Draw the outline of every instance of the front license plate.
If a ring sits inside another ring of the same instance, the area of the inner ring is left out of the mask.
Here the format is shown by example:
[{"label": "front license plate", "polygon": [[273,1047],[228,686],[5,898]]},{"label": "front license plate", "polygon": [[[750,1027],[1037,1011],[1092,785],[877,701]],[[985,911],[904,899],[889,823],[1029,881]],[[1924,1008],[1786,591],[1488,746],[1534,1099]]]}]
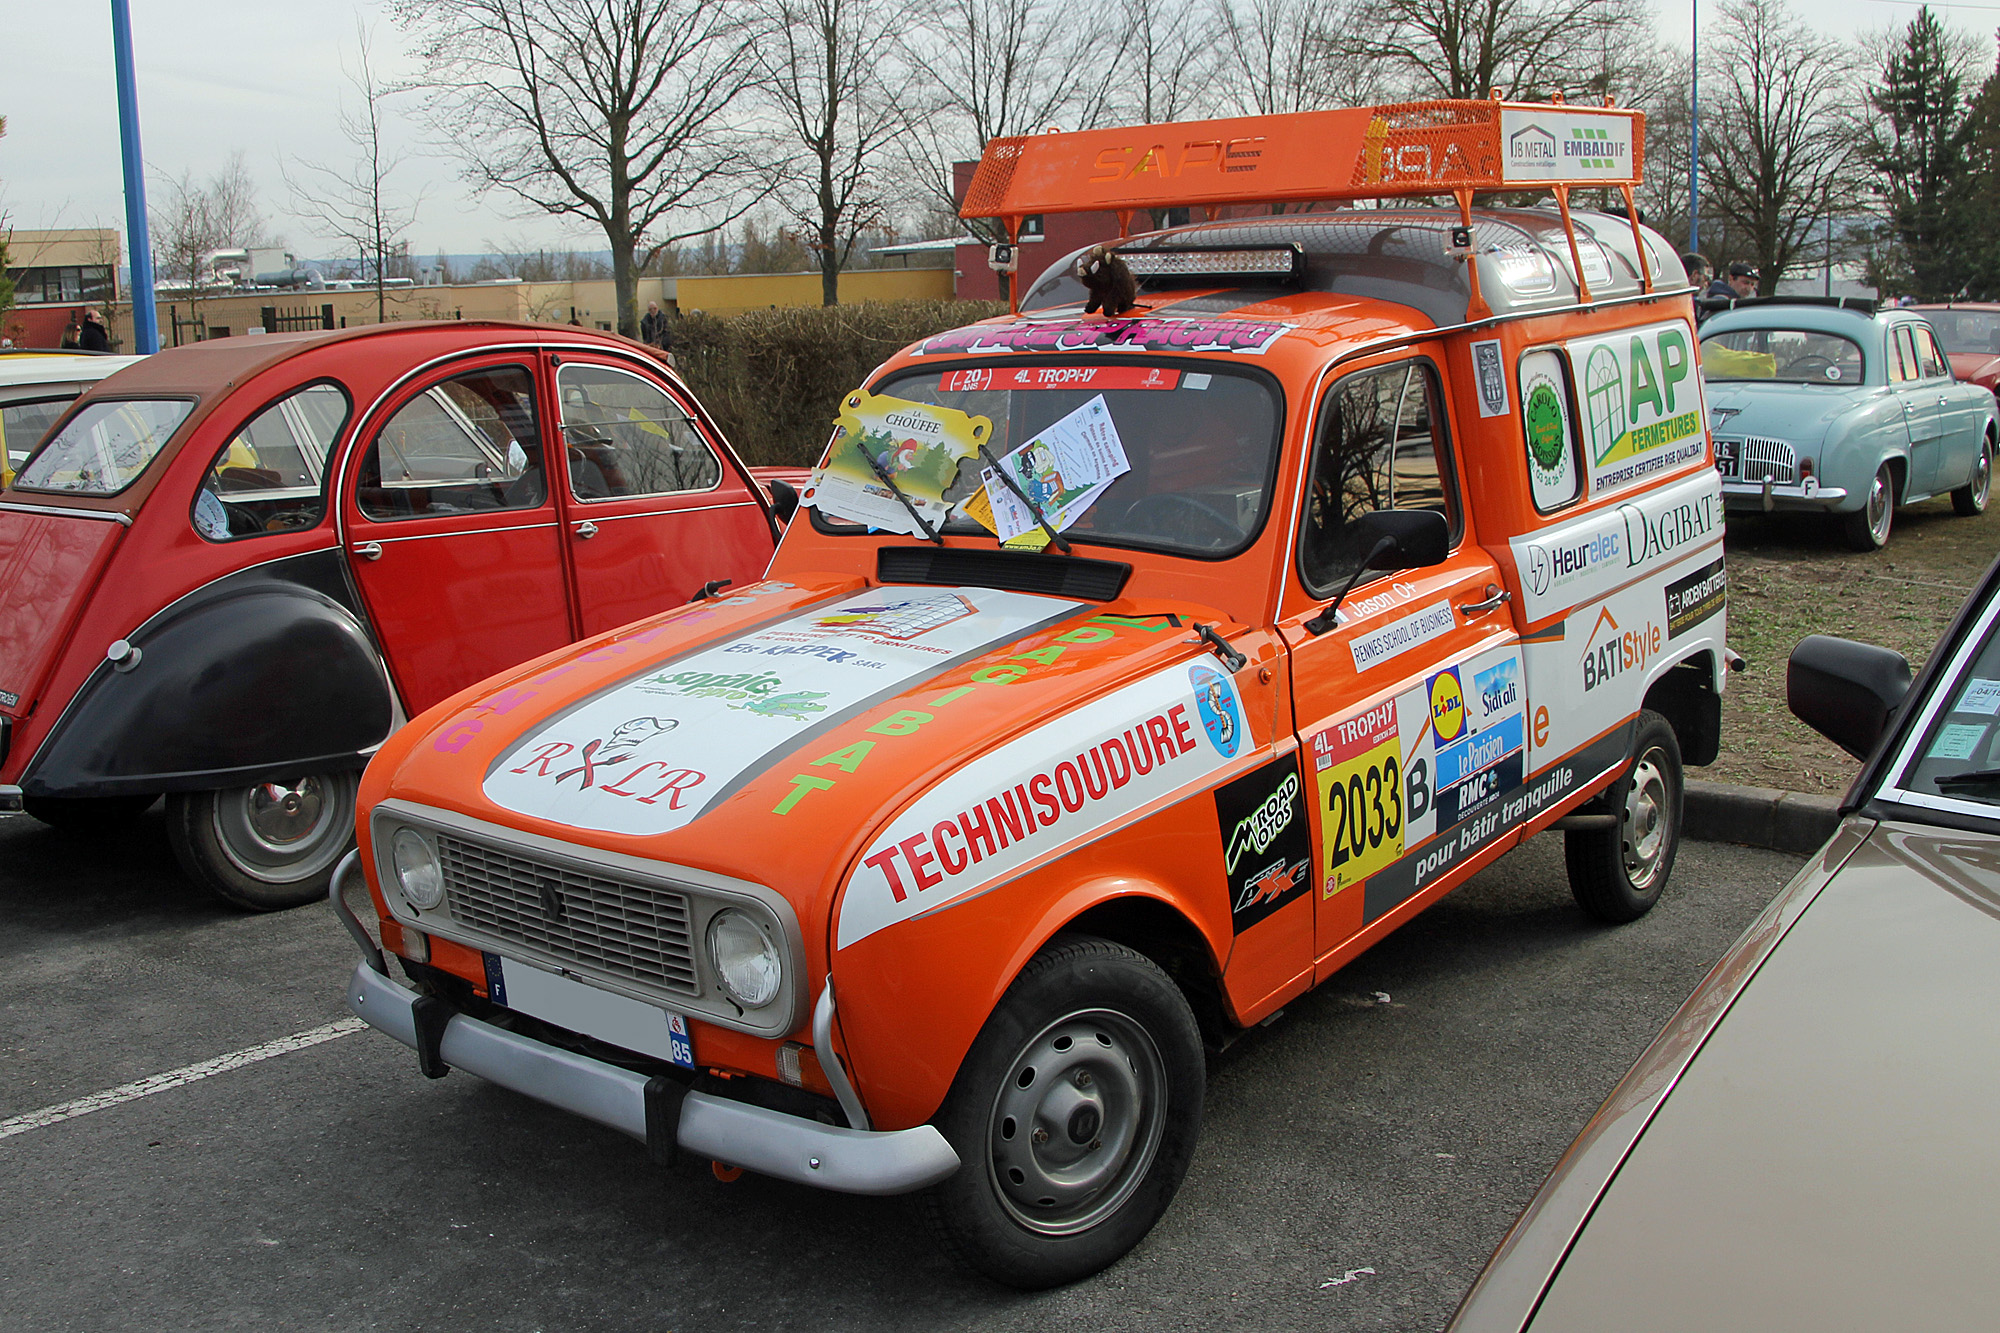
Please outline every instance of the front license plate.
[{"label": "front license plate", "polygon": [[692,1069],[694,1063],[687,1021],[683,1015],[648,1003],[618,995],[522,962],[486,952],[484,956],[489,995],[494,1003],[621,1047]]},{"label": "front license plate", "polygon": [[1737,447],[1735,441],[1717,441],[1715,445],[1717,471],[1724,479],[1735,479],[1738,475]]}]

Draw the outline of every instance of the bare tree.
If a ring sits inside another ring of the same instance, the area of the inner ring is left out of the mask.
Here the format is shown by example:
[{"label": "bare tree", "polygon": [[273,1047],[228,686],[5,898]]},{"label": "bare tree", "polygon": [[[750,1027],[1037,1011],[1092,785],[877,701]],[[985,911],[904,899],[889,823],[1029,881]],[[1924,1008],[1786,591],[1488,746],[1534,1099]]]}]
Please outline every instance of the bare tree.
[{"label": "bare tree", "polygon": [[1783,8],[1783,0],[1724,0],[1720,19],[1704,46],[1703,120],[1701,155],[1704,218],[1713,213],[1749,248],[1768,291],[1808,252],[1816,228],[1858,204],[1854,119],[1861,79],[1851,50],[1818,34]]},{"label": "bare tree", "polygon": [[1359,37],[1350,24],[1348,10],[1312,0],[1217,0],[1215,20],[1220,58],[1227,71],[1222,84],[1233,91],[1232,109],[1245,114],[1279,114],[1377,101],[1385,94],[1380,63],[1349,58],[1341,54],[1359,45]]},{"label": "bare tree", "polygon": [[430,124],[457,149],[469,180],[556,217],[584,219],[602,229],[612,253],[620,332],[638,333],[636,277],[661,248],[731,223],[767,194],[774,178],[729,112],[756,67],[752,51],[761,33],[756,10],[733,0],[394,0],[390,11],[414,40]]},{"label": "bare tree", "polygon": [[[1384,79],[1419,97],[1482,98],[1496,88],[1509,97],[1543,96],[1554,91],[1577,88],[1579,70],[1587,81],[1634,34],[1651,32],[1651,15],[1641,0],[1356,0],[1352,12],[1352,43],[1343,54],[1349,59],[1379,64]],[[1618,71],[1598,78],[1607,84],[1623,77],[1621,61]]]},{"label": "bare tree", "polygon": [[161,276],[185,286],[192,316],[204,298],[218,289],[213,270],[214,252],[253,247],[265,239],[266,226],[241,150],[229,156],[224,166],[204,181],[187,171],[166,181],[152,195],[160,202],[151,210],[150,233],[156,267]]},{"label": "bare tree", "polygon": [[388,180],[406,156],[384,143],[384,90],[375,75],[371,57],[372,34],[357,21],[355,62],[343,69],[360,103],[356,109],[343,102],[338,115],[338,128],[354,150],[354,157],[345,167],[301,160],[284,174],[291,196],[291,211],[323,235],[342,242],[364,261],[364,274],[371,273],[376,296],[378,323],[386,321],[385,281],[398,257],[407,258],[407,232],[414,224],[422,195],[408,196],[392,191]]},{"label": "bare tree", "polygon": [[1216,47],[1194,0],[1120,0],[1117,19],[1129,36],[1118,84],[1123,95],[1116,108],[1120,118],[1145,123],[1204,118],[1216,113],[1215,101],[1219,72]]},{"label": "bare tree", "polygon": [[822,276],[822,304],[838,304],[838,274],[847,267],[859,237],[886,222],[892,198],[878,175],[883,151],[908,132],[914,103],[908,75],[897,58],[894,38],[903,25],[904,11],[889,0],[771,0],[771,36],[755,48],[762,86],[798,159],[786,182],[787,202],[800,221]]}]

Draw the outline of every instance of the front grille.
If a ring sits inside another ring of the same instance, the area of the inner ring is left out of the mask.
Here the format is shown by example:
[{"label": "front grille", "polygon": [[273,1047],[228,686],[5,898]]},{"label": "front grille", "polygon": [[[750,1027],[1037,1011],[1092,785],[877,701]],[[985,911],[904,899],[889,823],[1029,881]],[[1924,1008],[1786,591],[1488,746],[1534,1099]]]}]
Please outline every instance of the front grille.
[{"label": "front grille", "polygon": [[686,995],[698,995],[688,900],[683,894],[643,884],[626,883],[554,864],[539,862],[439,833],[436,841],[445,878],[447,909],[457,922],[502,940],[518,943],[605,975]]},{"label": "front grille", "polygon": [[1782,440],[1758,437],[1747,437],[1742,440],[1739,455],[1740,478],[1747,482],[1761,482],[1768,478],[1777,483],[1790,483],[1796,480],[1796,462],[1794,450],[1790,444]]}]

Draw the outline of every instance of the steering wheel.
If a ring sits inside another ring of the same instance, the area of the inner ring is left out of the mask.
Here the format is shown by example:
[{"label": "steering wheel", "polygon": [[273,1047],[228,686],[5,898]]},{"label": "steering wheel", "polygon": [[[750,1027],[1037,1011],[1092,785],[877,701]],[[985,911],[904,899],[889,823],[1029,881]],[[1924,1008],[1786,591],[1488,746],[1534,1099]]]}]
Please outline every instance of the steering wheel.
[{"label": "steering wheel", "polygon": [[1185,546],[1214,548],[1228,545],[1242,538],[1243,532],[1234,521],[1207,503],[1177,492],[1164,492],[1145,497],[1135,502],[1126,512],[1125,521],[1137,531]]},{"label": "steering wheel", "polygon": [[1810,373],[1835,367],[1834,358],[1821,354],[1804,354],[1788,364],[1786,368],[1787,373]]}]

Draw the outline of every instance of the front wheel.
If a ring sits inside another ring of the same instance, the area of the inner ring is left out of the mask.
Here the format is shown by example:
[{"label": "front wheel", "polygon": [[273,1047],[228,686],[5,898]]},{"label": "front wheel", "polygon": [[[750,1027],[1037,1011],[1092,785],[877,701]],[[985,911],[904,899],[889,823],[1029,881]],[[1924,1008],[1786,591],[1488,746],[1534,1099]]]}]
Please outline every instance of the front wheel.
[{"label": "front wheel", "polygon": [[1167,1208],[1188,1166],[1201,1123],[1205,1070],[1198,1026],[1183,994],[1158,966],[1134,950],[1100,939],[1075,935],[1054,941],[1035,957],[1011,986],[973,1044],[935,1123],[961,1156],[962,1168],[926,1196],[927,1212],[946,1247],[970,1267],[1010,1286],[1037,1290],[1077,1280],[1114,1263],[1142,1239]]},{"label": "front wheel", "polygon": [[1633,757],[1625,773],[1607,791],[1605,803],[1618,822],[1611,827],[1574,830],[1565,833],[1565,857],[1572,894],[1585,913],[1609,923],[1627,923],[1645,914],[1655,904],[1670,874],[1676,856],[1682,823],[1683,773],[1679,747],[1671,726],[1662,715],[1649,710],[1641,712]]},{"label": "front wheel", "polygon": [[1894,472],[1886,462],[1877,470],[1864,507],[1842,516],[1843,538],[1852,549],[1863,552],[1872,552],[1886,545],[1893,523],[1895,500]]},{"label": "front wheel", "polygon": [[1980,454],[1971,477],[1966,485],[1953,490],[1950,494],[1955,514],[1971,518],[1983,512],[1988,502],[1995,454],[1995,439],[1989,434],[1982,442]]},{"label": "front wheel", "polygon": [[335,865],[353,844],[358,772],[341,772],[222,790],[169,795],[167,811],[169,838],[179,864],[190,878],[237,906],[257,912],[299,906],[326,897]]}]

